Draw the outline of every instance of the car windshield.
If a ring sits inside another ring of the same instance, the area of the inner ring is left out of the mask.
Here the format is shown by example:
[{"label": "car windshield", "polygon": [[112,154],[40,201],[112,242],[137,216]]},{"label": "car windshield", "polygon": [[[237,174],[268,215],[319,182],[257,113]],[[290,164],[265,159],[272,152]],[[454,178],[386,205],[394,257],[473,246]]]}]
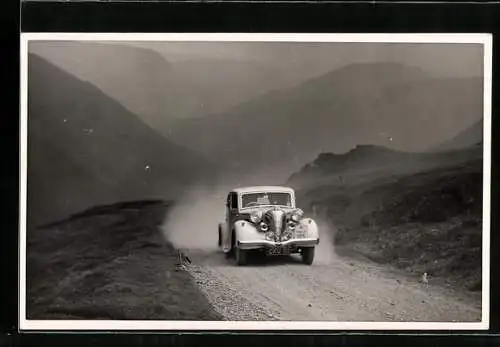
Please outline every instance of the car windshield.
[{"label": "car windshield", "polygon": [[291,201],[291,196],[289,193],[281,192],[260,192],[258,193],[250,193],[242,195],[242,207],[245,208],[255,206],[266,205],[270,205],[285,206],[290,207],[292,206]]}]

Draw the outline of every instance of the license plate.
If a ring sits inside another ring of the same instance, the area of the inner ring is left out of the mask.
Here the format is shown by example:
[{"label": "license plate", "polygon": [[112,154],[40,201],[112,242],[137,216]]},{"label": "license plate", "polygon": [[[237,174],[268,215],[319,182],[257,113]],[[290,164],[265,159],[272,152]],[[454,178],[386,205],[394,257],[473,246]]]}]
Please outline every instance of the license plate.
[{"label": "license plate", "polygon": [[269,248],[266,253],[271,256],[280,255],[288,255],[290,252],[289,248],[287,247],[276,246],[276,247]]}]

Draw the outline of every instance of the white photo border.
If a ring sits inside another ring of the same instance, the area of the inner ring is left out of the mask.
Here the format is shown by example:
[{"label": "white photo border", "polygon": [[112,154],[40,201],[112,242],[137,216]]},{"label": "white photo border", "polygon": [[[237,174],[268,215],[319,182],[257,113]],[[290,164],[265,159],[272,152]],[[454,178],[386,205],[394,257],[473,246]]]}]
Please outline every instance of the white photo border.
[{"label": "white photo border", "polygon": [[[19,266],[19,331],[33,330],[38,331],[50,330],[59,331],[111,331],[227,331],[234,330],[241,331],[258,330],[265,331],[288,330],[312,330],[316,331],[355,330],[385,331],[392,330],[434,330],[438,331],[451,330],[488,330],[490,315],[490,234],[491,131],[492,73],[492,33],[461,34],[435,33],[389,34],[356,34],[344,33],[340,34],[266,33],[21,33],[20,72],[20,107],[20,159]],[[26,320],[26,248],[27,136],[28,43],[32,41],[129,41],[236,42],[272,42],[393,43],[470,43],[483,45],[484,58],[483,89],[484,93],[483,158],[483,215],[482,254],[482,322],[375,322],[279,321],[197,321],[81,320]]]}]

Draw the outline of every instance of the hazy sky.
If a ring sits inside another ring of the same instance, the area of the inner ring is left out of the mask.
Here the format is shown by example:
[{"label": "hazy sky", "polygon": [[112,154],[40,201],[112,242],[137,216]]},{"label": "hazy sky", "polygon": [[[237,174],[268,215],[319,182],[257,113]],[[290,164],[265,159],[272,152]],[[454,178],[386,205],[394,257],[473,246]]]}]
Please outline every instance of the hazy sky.
[{"label": "hazy sky", "polygon": [[482,46],[478,44],[408,43],[323,43],[305,42],[299,43],[279,42],[129,42],[125,44],[154,49],[162,54],[166,59],[173,62],[185,60],[216,59],[247,61],[259,62],[267,64],[277,64],[283,67],[297,68],[315,70],[320,73],[351,63],[370,62],[384,62],[388,61],[404,63],[414,66],[418,66],[431,73],[441,76],[482,76],[483,64],[483,53]]}]

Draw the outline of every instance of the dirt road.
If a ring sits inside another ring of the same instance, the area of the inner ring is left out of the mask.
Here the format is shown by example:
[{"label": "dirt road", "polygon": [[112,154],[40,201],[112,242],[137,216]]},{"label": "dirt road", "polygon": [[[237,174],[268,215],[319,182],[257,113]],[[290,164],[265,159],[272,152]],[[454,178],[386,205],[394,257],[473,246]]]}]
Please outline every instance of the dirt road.
[{"label": "dirt road", "polygon": [[224,217],[222,208],[225,190],[221,189],[218,195],[211,191],[193,189],[190,195],[172,209],[162,226],[164,235],[177,249],[181,249],[192,261],[186,268],[217,311],[227,320],[282,320],[361,322],[401,321],[426,322],[481,322],[481,307],[480,292],[474,293],[475,298],[459,294],[436,285],[437,278],[430,277],[428,289],[419,283],[420,275],[402,274],[377,264],[345,255],[339,248],[334,248],[333,236],[337,232],[335,227],[320,220],[321,242],[317,247],[315,260],[312,266],[303,265],[297,257],[257,259],[244,266],[237,266],[234,259],[227,259],[217,248],[216,227],[200,229],[200,225],[216,226]]},{"label": "dirt road", "polygon": [[334,255],[323,250],[319,252],[313,266],[302,265],[299,258],[290,257],[261,259],[256,259],[250,264],[239,268],[233,259],[225,259],[224,255],[218,251],[198,250],[187,250],[191,263],[187,268],[216,310],[228,320],[296,320],[319,321],[366,321],[463,322],[479,322],[481,318],[480,301],[469,301],[463,297],[452,297],[444,289],[433,286],[432,282],[426,287],[413,278],[405,278],[375,264]]}]

